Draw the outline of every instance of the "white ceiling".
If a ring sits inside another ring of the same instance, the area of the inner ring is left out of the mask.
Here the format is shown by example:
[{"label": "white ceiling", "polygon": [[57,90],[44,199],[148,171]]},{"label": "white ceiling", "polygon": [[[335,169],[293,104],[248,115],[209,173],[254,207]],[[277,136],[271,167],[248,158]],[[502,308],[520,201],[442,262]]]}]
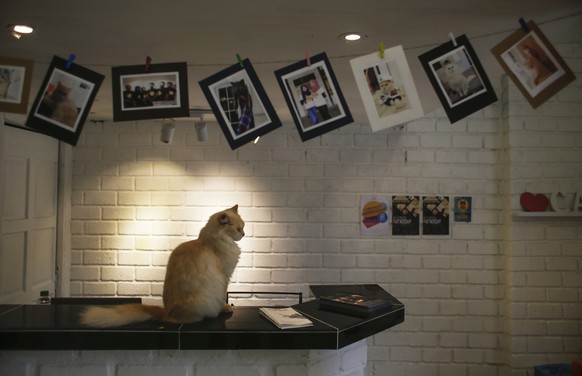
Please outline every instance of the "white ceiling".
[{"label": "white ceiling", "polygon": [[[519,26],[518,19],[534,20],[553,44],[574,39],[580,40],[582,33],[582,1],[578,0],[463,0],[410,0],[406,1],[380,0],[321,0],[317,1],[263,0],[231,1],[169,0],[157,2],[142,0],[106,0],[94,1],[72,0],[1,0],[0,6],[0,47],[0,56],[31,59],[35,62],[30,102],[34,100],[53,54],[66,59],[72,53],[76,55],[76,63],[105,75],[105,80],[92,107],[91,119],[112,119],[110,71],[113,66],[145,64],[146,56],[151,56],[153,63],[188,62],[190,108],[209,108],[197,82],[237,62],[236,54],[251,61],[281,120],[290,120],[289,112],[275,78],[274,71],[305,58],[307,49],[311,55],[326,52],[356,122],[367,122],[349,63],[350,59],[377,51],[381,42],[387,47],[403,45],[426,113],[438,109],[439,103],[416,56],[448,41],[449,32],[468,36],[491,80],[495,83],[502,71],[488,50]],[[19,40],[12,37],[4,26],[16,23],[26,23],[35,26],[36,32]],[[363,41],[347,43],[339,39],[339,35],[348,31],[358,31],[368,35]]]}]

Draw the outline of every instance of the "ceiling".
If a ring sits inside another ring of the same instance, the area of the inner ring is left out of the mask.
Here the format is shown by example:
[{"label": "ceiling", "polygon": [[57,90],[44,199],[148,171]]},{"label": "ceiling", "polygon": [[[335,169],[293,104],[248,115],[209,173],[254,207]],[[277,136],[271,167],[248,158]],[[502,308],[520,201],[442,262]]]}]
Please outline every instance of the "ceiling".
[{"label": "ceiling", "polygon": [[[35,62],[30,103],[35,98],[53,55],[67,58],[71,53],[76,55],[75,63],[105,75],[105,80],[91,109],[90,119],[107,120],[112,118],[111,85],[111,67],[144,64],[148,55],[153,63],[188,62],[189,99],[191,108],[209,108],[198,84],[201,80],[237,62],[237,53],[243,58],[249,58],[281,120],[290,120],[290,114],[273,72],[305,58],[307,50],[311,56],[324,51],[328,56],[345,98],[356,122],[367,122],[349,63],[350,59],[378,51],[381,42],[386,48],[403,45],[426,114],[440,107],[437,98],[416,56],[448,41],[449,32],[467,35],[491,80],[495,82],[502,71],[489,50],[511,32],[519,27],[518,19],[534,20],[553,44],[581,37],[582,33],[582,0],[464,0],[410,0],[406,1],[380,0],[351,1],[345,0],[292,1],[286,0],[251,1],[211,0],[170,0],[157,3],[140,0],[109,0],[93,1],[71,0],[1,0],[0,6],[0,44],[0,56],[29,59]],[[18,40],[11,36],[5,25],[25,23],[35,26],[35,32]],[[359,42],[343,42],[338,36],[347,31],[360,31],[367,36]]]}]

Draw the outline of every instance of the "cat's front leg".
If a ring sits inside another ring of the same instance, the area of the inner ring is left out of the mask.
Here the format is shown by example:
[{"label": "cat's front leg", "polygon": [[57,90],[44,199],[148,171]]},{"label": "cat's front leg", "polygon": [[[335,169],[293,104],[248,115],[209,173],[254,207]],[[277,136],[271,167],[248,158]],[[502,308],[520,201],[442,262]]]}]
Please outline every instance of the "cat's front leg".
[{"label": "cat's front leg", "polygon": [[221,308],[221,313],[230,313],[234,312],[234,308],[230,305],[225,303],[223,306],[222,310]]}]

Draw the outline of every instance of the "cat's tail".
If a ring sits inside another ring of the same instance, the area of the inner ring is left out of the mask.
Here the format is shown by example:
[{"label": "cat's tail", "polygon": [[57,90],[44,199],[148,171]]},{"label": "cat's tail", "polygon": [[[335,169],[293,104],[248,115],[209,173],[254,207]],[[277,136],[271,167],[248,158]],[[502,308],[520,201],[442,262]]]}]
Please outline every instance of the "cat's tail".
[{"label": "cat's tail", "polygon": [[165,315],[164,307],[160,306],[137,304],[124,304],[122,305],[110,306],[106,307],[100,306],[91,306],[81,313],[80,322],[84,325],[91,327],[102,328],[117,327],[130,324],[152,320],[157,320],[161,321]]}]

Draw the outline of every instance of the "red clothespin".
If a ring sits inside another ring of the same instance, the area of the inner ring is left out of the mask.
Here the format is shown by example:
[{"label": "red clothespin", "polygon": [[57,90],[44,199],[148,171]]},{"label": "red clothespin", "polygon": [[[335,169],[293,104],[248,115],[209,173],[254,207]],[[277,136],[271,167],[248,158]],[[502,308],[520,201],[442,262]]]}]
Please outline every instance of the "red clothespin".
[{"label": "red clothespin", "polygon": [[307,66],[310,66],[311,64],[311,60],[309,52],[309,50],[306,50],[306,60]]},{"label": "red clothespin", "polygon": [[150,56],[147,56],[146,58],[144,70],[147,73],[148,72],[150,67],[151,63],[152,60]]}]

